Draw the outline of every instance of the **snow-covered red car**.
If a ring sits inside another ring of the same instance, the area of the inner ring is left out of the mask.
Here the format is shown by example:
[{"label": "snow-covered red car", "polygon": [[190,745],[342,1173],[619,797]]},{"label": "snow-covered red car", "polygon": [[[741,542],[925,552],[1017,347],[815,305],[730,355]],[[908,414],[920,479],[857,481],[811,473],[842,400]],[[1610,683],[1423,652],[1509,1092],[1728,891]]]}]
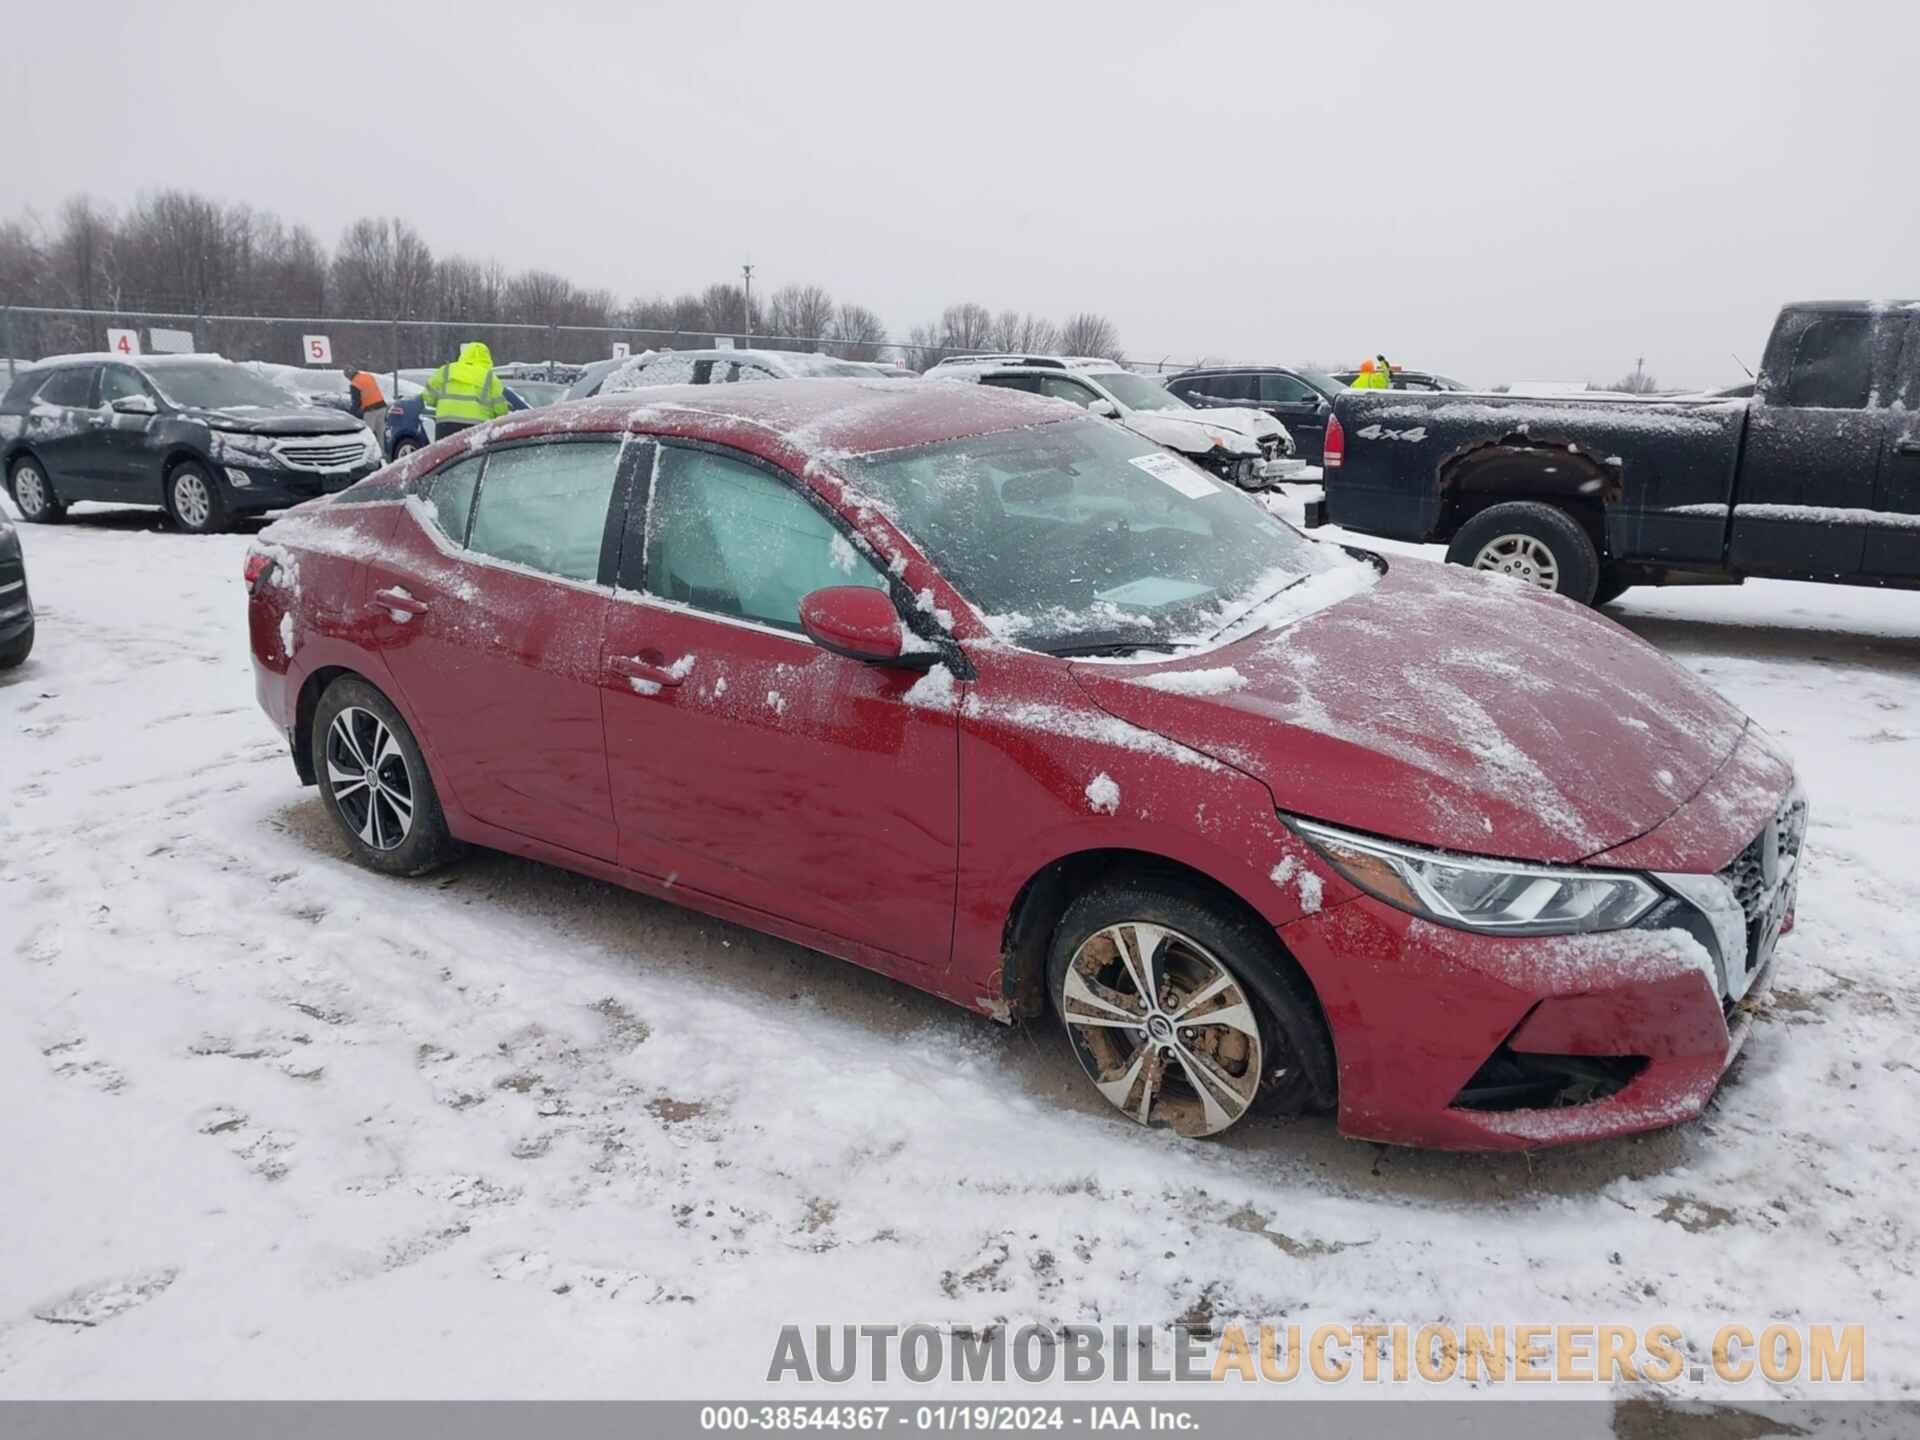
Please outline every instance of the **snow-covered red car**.
[{"label": "snow-covered red car", "polygon": [[361,863],[398,876],[425,872],[467,844],[494,847],[600,877],[847,958],[1001,1020],[1056,1014],[1098,1092],[1134,1119],[1194,1135],[1224,1131],[1259,1101],[1292,1113],[1333,1105],[1348,1135],[1448,1147],[1520,1147],[1648,1130],[1698,1113],[1736,1051],[1794,905],[1806,811],[1790,764],[1759,729],[1689,674],[1610,621],[1516,581],[1312,541],[1230,487],[1114,424],[992,387],[819,380],[655,391],[519,414],[447,439],[339,495],[304,505],[263,533],[247,558],[251,646],[259,699]]},{"label": "snow-covered red car", "polygon": [[1139,435],[1246,490],[1261,490],[1281,482],[1295,473],[1284,462],[1295,453],[1292,439],[1284,424],[1257,409],[1241,407],[1196,407],[1153,378],[1128,371],[1112,361],[1092,358],[1031,355],[952,356],[927,371],[927,379],[967,381],[1062,400],[1114,420]]}]

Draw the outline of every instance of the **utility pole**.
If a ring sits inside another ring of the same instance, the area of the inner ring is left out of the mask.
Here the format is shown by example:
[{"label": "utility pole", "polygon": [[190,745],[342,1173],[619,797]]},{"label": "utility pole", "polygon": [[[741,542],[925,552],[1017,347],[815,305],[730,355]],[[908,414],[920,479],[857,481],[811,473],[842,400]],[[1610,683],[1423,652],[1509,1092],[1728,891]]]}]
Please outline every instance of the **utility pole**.
[{"label": "utility pole", "polygon": [[751,348],[752,331],[751,326],[751,281],[754,267],[751,263],[742,265],[744,282],[743,295],[743,332],[748,344],[745,348]]}]

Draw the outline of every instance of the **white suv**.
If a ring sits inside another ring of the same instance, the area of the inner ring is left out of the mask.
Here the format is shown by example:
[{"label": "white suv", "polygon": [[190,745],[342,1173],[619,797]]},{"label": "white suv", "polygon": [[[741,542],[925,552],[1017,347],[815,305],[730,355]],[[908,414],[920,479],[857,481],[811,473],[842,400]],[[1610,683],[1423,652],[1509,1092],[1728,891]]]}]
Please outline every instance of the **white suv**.
[{"label": "white suv", "polygon": [[964,381],[1024,391],[1066,401],[1112,419],[1146,439],[1188,459],[1217,476],[1249,490],[1261,490],[1290,477],[1296,468],[1284,459],[1293,453],[1292,439],[1280,421],[1251,408],[1196,408],[1151,378],[1125,370],[1113,361],[1096,358],[1029,355],[980,355],[945,359],[927,371],[927,379]]}]

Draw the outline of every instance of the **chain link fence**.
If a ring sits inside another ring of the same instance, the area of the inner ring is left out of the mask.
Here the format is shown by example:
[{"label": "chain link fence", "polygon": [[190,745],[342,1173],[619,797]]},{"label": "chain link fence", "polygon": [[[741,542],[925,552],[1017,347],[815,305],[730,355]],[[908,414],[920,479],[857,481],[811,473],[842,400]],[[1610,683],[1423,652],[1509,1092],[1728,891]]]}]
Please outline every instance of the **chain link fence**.
[{"label": "chain link fence", "polygon": [[[308,347],[309,337],[325,337],[332,364],[382,372],[435,366],[454,357],[465,341],[486,342],[497,364],[540,362],[579,364],[610,358],[621,343],[634,355],[649,349],[709,349],[717,346],[817,352],[838,358],[920,366],[937,357],[983,353],[984,347],[921,345],[886,337],[859,342],[827,337],[760,336],[714,331],[654,330],[599,326],[493,322],[477,323],[431,319],[265,316],[10,305],[0,307],[0,359],[23,363],[67,353],[109,350],[110,332],[131,331],[141,353],[185,351],[298,366],[318,363]],[[1119,364],[1144,372],[1171,372],[1185,367],[1168,359],[1142,362],[1115,356]]]}]

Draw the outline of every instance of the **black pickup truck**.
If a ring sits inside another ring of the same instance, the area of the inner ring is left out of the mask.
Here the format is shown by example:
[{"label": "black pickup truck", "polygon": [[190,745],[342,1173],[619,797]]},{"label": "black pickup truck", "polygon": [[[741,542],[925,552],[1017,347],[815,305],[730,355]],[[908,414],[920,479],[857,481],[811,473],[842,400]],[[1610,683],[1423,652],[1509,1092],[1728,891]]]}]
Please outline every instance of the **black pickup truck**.
[{"label": "black pickup truck", "polygon": [[1488,394],[1347,391],[1337,396],[1326,442],[1324,499],[1308,506],[1307,521],[1400,540],[1447,543],[1449,561],[1512,574],[1587,603],[1603,603],[1634,585],[1741,581],[1752,576],[1920,589],[1920,302],[1822,302],[1787,305],[1774,326],[1752,397],[1735,399],[1525,398]]}]

